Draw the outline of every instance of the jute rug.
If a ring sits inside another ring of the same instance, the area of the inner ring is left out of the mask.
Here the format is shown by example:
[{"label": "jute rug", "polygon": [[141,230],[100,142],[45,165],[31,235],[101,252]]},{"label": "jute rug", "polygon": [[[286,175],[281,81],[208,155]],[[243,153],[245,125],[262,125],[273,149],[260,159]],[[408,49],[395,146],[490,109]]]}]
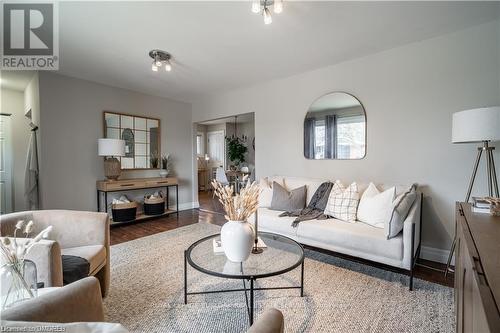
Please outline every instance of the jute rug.
[{"label": "jute rug", "polygon": [[[406,276],[312,251],[306,249],[305,274],[305,295],[301,298],[298,290],[256,291],[256,319],[266,308],[275,307],[285,314],[286,332],[454,332],[453,289],[415,278],[413,292],[408,291]],[[109,295],[104,301],[108,321],[121,323],[132,332],[244,332],[249,328],[244,293],[229,293],[189,296],[187,306],[183,302],[183,253],[188,246],[202,237],[219,231],[221,227],[200,223],[113,246],[111,250],[111,287]],[[196,271],[188,266],[188,283],[190,291],[210,290],[241,287],[243,282],[211,277]],[[300,280],[300,268],[281,276],[257,280],[257,286],[297,285]]]}]

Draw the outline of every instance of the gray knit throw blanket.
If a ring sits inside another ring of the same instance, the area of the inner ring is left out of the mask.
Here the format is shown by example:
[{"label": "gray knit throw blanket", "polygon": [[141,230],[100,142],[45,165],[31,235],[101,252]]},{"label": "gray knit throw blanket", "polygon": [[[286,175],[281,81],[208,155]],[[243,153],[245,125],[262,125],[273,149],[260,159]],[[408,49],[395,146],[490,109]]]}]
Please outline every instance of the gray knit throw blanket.
[{"label": "gray knit throw blanket", "polygon": [[310,202],[306,208],[300,210],[290,211],[285,212],[279,215],[281,217],[289,216],[293,216],[297,217],[292,223],[292,227],[297,227],[300,222],[320,218],[324,218],[323,213],[326,207],[331,189],[332,191],[333,183],[331,182],[323,182],[318,188],[314,194]]}]

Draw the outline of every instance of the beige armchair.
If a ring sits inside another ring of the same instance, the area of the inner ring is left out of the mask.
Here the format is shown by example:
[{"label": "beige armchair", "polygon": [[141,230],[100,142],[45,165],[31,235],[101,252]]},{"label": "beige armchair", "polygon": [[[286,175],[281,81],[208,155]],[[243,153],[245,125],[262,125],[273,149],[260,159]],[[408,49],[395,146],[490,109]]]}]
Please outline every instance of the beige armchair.
[{"label": "beige armchair", "polygon": [[53,331],[73,333],[125,333],[129,332],[121,324],[105,323],[104,312],[99,281],[93,277],[88,277],[70,284],[61,288],[57,288],[30,300],[24,301],[20,304],[4,310],[1,317],[1,331],[37,331],[36,328],[53,327]]},{"label": "beige armchair", "polygon": [[82,257],[90,263],[90,275],[96,276],[99,280],[103,297],[107,295],[110,278],[110,253],[109,230],[109,219],[106,213],[63,210],[41,210],[39,211],[30,211],[1,215],[0,220],[0,236],[13,236],[15,225],[19,220],[33,220],[35,225],[34,234],[52,224],[53,228],[48,240],[42,242],[32,249],[27,258],[34,261],[37,266],[38,280],[45,283],[45,287],[62,286],[62,266],[61,255],[70,255]]},{"label": "beige armchair", "polygon": [[[56,289],[33,299],[25,301],[2,312],[2,321],[1,325],[7,332],[8,328],[21,327],[40,327],[49,326],[49,323],[61,323],[60,327],[66,332],[84,333],[127,333],[126,329],[122,325],[103,322],[105,318],[99,285],[96,279],[91,276],[61,288]],[[282,313],[275,309],[269,309],[261,315],[247,333],[284,333],[284,321]]]}]

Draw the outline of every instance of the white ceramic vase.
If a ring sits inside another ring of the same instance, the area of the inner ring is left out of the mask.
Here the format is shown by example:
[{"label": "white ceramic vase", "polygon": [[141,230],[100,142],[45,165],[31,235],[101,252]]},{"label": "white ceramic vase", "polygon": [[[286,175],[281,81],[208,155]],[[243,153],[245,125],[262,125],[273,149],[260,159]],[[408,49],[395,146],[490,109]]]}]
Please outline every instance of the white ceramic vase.
[{"label": "white ceramic vase", "polygon": [[223,226],[221,230],[221,240],[223,249],[226,256],[231,262],[242,262],[249,258],[254,241],[254,232],[250,223],[243,221],[228,221]]},{"label": "white ceramic vase", "polygon": [[161,169],[159,173],[160,177],[164,177],[163,178],[167,177],[167,176],[169,172],[169,171],[165,169]]}]

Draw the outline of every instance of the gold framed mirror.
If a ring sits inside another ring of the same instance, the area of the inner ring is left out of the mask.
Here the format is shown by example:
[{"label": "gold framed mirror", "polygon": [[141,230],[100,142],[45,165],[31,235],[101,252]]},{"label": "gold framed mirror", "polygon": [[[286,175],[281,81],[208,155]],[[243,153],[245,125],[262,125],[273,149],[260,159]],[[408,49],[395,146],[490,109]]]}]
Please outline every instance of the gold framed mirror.
[{"label": "gold framed mirror", "polygon": [[125,141],[125,156],[117,157],[120,161],[122,170],[153,169],[157,169],[160,167],[161,143],[161,134],[160,119],[157,118],[147,117],[109,111],[103,111],[104,138],[121,139]]}]

